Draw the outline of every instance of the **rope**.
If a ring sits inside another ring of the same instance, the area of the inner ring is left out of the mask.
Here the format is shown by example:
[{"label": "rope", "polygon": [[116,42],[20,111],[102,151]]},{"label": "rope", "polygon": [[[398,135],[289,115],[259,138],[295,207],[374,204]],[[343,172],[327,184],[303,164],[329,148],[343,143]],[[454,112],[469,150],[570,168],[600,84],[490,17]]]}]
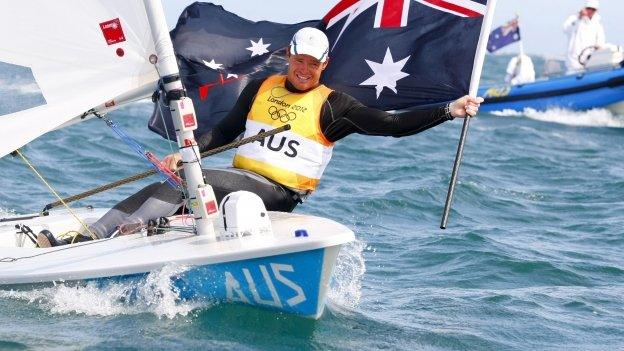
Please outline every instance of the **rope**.
[{"label": "rope", "polygon": [[49,204],[45,206],[44,211],[45,211],[63,204],[63,202],[67,203],[79,200],[98,193],[126,184],[148,177],[155,174],[157,172],[154,170],[150,170],[142,173],[137,174],[133,176],[122,179],[118,181],[107,184],[73,196],[71,196]]},{"label": "rope", "polygon": [[[164,87],[164,83],[160,72],[157,65],[154,63],[154,67],[159,77],[159,89],[154,94],[158,94],[155,100],[153,95],[152,100],[158,108],[159,113],[162,124],[165,131],[167,141],[169,146],[170,154],[172,154],[175,152],[173,147],[174,143],[170,136],[164,116],[162,108],[163,106],[170,107],[161,103],[161,95],[166,93]],[[183,197],[186,201],[187,196],[186,191],[182,191]],[[179,177],[181,175],[177,169],[174,173]]]},{"label": "rope", "polygon": [[[163,168],[159,161],[156,160],[151,153],[147,151],[134,139],[128,135],[115,123],[110,119],[104,116],[97,116],[101,118],[119,137],[123,141],[138,154],[149,164],[154,167],[156,171],[160,173],[168,184],[175,189],[179,189],[182,184],[177,182],[182,179],[175,176],[169,171]],[[155,159],[157,163],[154,162]]]},{"label": "rope", "polygon": [[[162,108],[163,104],[161,104],[160,95],[155,103],[157,105],[159,112],[160,118],[164,128],[166,136],[166,140],[168,141],[169,150],[172,155],[175,151],[173,146],[174,144],[170,137],[164,116]],[[179,172],[176,169],[175,174],[179,176],[180,176]],[[186,195],[184,192],[184,196],[186,199]],[[177,142],[176,145],[177,147]]]},{"label": "rope", "polygon": [[[155,170],[150,170],[98,187],[76,195],[71,196],[61,200],[48,204],[44,208],[45,211],[58,206],[65,202],[67,203],[82,199],[95,194],[148,177],[157,173]],[[283,125],[284,126],[270,130],[266,132],[260,133],[254,136],[242,139],[238,141],[213,149],[204,152],[200,154],[201,158],[217,154],[240,146],[249,143],[261,140],[267,137],[290,129],[290,124]],[[182,163],[180,161],[178,165],[179,167]]]},{"label": "rope", "polygon": [[[159,93],[157,99],[153,101],[158,108],[162,124],[165,131],[167,141],[169,142],[170,153],[174,153],[173,144],[175,143],[171,139],[168,130],[164,116],[162,106],[167,106],[163,104],[162,105],[160,97],[162,93]],[[156,92],[164,92],[164,83],[161,77],[159,81],[159,90]],[[154,66],[160,78],[161,76],[160,72],[156,64]]]},{"label": "rope", "polygon": [[[291,126],[287,124],[280,127],[246,138],[240,140],[235,142],[230,143],[204,152],[200,154],[200,157],[203,158],[229,150],[250,143],[261,140],[269,136],[277,134],[286,131],[290,130]],[[180,165],[181,163],[177,164]]]},{"label": "rope", "polygon": [[59,201],[82,226],[86,231],[94,240],[98,238],[89,228],[85,222],[80,218],[78,216],[67,204],[60,196],[55,190],[43,177],[37,170],[20,151],[19,149],[15,151],[41,181],[54,195]]}]

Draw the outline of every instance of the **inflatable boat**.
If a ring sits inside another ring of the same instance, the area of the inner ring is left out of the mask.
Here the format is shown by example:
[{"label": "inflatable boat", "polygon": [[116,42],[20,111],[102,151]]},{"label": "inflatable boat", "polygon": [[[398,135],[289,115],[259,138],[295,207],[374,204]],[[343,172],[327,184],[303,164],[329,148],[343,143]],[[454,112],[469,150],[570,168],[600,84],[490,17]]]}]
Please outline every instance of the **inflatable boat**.
[{"label": "inflatable boat", "polygon": [[596,108],[607,108],[618,114],[624,114],[624,54],[621,48],[615,46],[615,49],[596,50],[591,57],[582,61],[586,69],[576,73],[557,77],[545,78],[530,83],[515,85],[498,85],[486,86],[479,89],[478,95],[484,97],[485,101],[481,106],[480,110],[486,112],[494,111],[513,110],[521,112],[528,108],[536,110],[546,110],[552,108],[561,108],[575,110],[586,110]]}]

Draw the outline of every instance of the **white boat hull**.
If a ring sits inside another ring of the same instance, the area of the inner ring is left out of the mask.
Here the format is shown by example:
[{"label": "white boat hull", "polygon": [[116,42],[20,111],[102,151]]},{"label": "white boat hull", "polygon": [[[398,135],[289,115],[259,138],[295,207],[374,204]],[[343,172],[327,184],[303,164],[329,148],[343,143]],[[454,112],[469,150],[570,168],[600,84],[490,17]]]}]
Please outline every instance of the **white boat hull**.
[{"label": "white boat hull", "polygon": [[[353,232],[344,226],[328,219],[303,215],[269,212],[274,235],[260,235],[217,241],[188,233],[172,231],[160,235],[148,236],[138,234],[49,248],[37,248],[22,234],[16,234],[15,224],[27,224],[35,233],[42,229],[58,230],[69,225],[76,226],[72,217],[63,211],[48,216],[0,224],[0,288],[10,288],[17,285],[69,281],[97,280],[104,283],[108,280],[131,279],[173,264],[184,267],[183,272],[171,278],[182,300],[197,299],[226,300],[271,308],[312,318],[318,318],[323,312],[327,289],[340,246],[355,239]],[[105,210],[83,210],[78,214],[89,222],[101,216]],[[296,236],[294,232],[304,229],[308,236]],[[171,225],[181,225],[183,220],[178,216]]]}]

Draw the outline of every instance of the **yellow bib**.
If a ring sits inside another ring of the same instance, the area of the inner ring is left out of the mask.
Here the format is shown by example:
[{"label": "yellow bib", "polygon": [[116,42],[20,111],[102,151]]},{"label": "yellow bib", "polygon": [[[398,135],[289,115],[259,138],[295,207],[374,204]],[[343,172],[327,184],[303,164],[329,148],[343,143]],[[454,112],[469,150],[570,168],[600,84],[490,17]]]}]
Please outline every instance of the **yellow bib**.
[{"label": "yellow bib", "polygon": [[331,158],[333,144],[326,139],[320,129],[320,116],[323,105],[332,90],[322,85],[305,93],[292,93],[285,88],[286,76],[271,76],[263,82],[248,113],[244,138],[287,124],[291,124],[291,129],[267,138],[262,141],[244,145],[239,147],[233,162],[233,167],[249,170],[264,176],[290,188],[303,191],[314,190],[318,184],[324,170]]}]

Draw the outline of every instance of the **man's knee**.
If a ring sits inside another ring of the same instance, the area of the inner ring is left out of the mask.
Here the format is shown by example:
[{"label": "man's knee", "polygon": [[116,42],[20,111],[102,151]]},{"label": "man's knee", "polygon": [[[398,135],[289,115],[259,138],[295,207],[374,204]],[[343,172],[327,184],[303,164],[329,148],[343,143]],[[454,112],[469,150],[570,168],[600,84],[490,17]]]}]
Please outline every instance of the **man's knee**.
[{"label": "man's knee", "polygon": [[175,189],[166,183],[156,182],[145,187],[138,192],[125,199],[113,207],[114,209],[130,214],[136,211],[146,202],[150,199],[155,199],[172,204],[181,204],[183,200],[183,194],[177,189]]}]

